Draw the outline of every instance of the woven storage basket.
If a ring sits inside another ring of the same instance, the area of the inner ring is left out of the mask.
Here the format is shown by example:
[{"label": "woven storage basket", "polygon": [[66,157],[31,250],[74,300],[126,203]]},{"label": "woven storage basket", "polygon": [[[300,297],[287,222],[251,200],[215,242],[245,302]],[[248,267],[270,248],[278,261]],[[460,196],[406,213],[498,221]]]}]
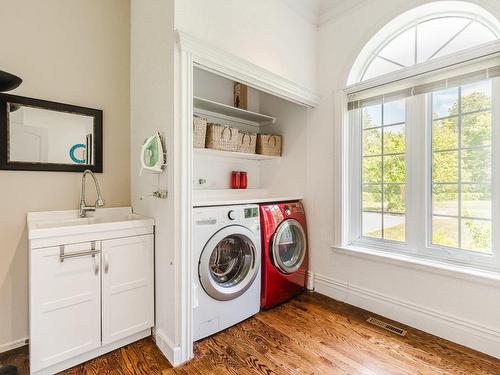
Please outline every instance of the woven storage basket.
[{"label": "woven storage basket", "polygon": [[238,144],[237,151],[239,152],[246,153],[255,154],[256,150],[256,146],[257,134],[248,132],[239,132],[238,139]]},{"label": "woven storage basket", "polygon": [[282,137],[280,135],[258,134],[257,137],[257,141],[256,150],[257,154],[272,156],[281,156],[282,141]]},{"label": "woven storage basket", "polygon": [[238,143],[238,128],[226,126],[224,126],[217,124],[208,123],[207,127],[206,140],[206,148],[227,151],[237,151]]},{"label": "woven storage basket", "polygon": [[196,116],[194,116],[193,119],[193,147],[198,148],[205,148],[205,142],[207,127],[207,120]]}]

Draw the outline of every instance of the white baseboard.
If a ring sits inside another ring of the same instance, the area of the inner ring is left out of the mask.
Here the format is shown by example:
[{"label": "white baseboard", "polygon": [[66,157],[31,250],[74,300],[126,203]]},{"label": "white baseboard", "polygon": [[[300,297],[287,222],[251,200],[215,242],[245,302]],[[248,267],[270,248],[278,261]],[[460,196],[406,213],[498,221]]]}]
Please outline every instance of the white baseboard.
[{"label": "white baseboard", "polygon": [[6,352],[23,346],[28,344],[27,343],[28,338],[21,338],[23,339],[16,340],[8,343],[0,344],[0,353]]},{"label": "white baseboard", "polygon": [[416,305],[410,302],[395,298],[364,288],[348,284],[323,275],[315,274],[314,279],[315,291],[329,297],[375,313],[388,318],[448,340],[490,355],[500,359],[500,329],[488,327],[476,322],[462,319],[458,317],[421,306]]},{"label": "white baseboard", "polygon": [[180,346],[175,346],[171,340],[164,334],[162,330],[158,329],[154,329],[154,336],[156,344],[161,351],[174,368],[182,363],[181,358],[181,350]]}]

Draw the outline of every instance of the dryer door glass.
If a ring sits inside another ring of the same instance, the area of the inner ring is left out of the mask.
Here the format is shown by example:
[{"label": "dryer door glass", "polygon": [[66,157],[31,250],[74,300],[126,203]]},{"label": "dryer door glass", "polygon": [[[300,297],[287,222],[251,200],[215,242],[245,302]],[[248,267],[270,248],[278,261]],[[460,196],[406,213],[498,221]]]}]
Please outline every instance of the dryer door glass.
[{"label": "dryer door glass", "polygon": [[201,255],[198,269],[200,280],[204,290],[213,298],[219,300],[230,300],[236,298],[244,293],[253,283],[258,273],[260,264],[259,260],[260,254],[257,250],[255,243],[250,237],[256,237],[247,228],[239,226],[231,226],[223,229],[214,235],[209,241],[205,247]]},{"label": "dryer door glass", "polygon": [[282,222],[278,228],[274,237],[272,247],[274,263],[283,273],[289,274],[298,270],[305,259],[306,253],[306,238],[305,233],[300,223],[293,219],[289,219]]}]

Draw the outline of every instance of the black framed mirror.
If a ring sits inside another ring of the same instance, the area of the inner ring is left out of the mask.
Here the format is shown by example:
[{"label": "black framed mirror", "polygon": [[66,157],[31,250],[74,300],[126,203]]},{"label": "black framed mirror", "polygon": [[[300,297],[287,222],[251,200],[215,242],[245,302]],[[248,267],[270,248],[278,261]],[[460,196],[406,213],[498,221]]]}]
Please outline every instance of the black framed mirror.
[{"label": "black framed mirror", "polygon": [[101,173],[103,169],[103,114],[101,110],[48,101],[6,94],[0,94],[0,169],[7,170],[83,172],[86,168],[96,173]]}]

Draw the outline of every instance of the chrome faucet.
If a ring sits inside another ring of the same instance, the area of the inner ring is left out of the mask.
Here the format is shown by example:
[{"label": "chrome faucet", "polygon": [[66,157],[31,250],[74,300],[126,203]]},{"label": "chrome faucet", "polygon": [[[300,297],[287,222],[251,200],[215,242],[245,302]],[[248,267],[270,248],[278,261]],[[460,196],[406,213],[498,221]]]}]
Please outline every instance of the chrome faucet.
[{"label": "chrome faucet", "polygon": [[[102,198],[99,184],[93,172],[89,170],[84,170],[82,177],[82,181],[80,198],[79,211],[79,216],[82,218],[86,217],[86,213],[89,211],[93,212],[98,207],[102,207],[106,204]],[[90,174],[93,179],[96,189],[97,195],[97,199],[94,206],[87,206],[85,199],[86,187],[85,183],[87,174]]]}]

